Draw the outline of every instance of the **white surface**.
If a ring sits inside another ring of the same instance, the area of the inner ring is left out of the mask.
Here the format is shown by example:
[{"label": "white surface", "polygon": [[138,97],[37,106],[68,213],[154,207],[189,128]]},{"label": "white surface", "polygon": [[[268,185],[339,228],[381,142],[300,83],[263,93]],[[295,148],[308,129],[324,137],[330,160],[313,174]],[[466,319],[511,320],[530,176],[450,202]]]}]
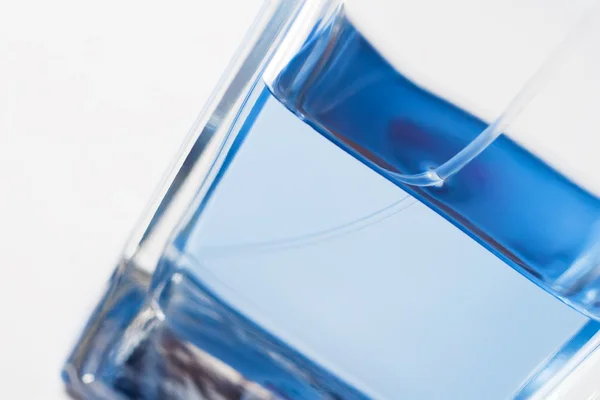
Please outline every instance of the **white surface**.
[{"label": "white surface", "polygon": [[86,1],[0,0],[0,189],[0,297],[2,317],[0,333],[0,399],[39,400],[65,399],[58,373],[92,307],[96,304],[127,236],[261,4],[261,0],[176,0],[171,2],[131,0]]},{"label": "white surface", "polygon": [[259,6],[262,0],[177,0],[169,2],[130,0],[83,1],[79,0],[5,0],[0,2],[0,266],[0,295],[2,318],[0,333],[0,399],[65,400],[58,372],[91,310],[99,298],[119,252],[127,236]]},{"label": "white surface", "polygon": [[[350,18],[377,49],[399,70],[420,85],[489,122],[496,120],[555,49],[573,29],[597,0],[431,0],[409,1],[385,0],[347,0],[347,10]],[[516,120],[509,124],[506,134],[567,177],[593,194],[600,196],[600,175],[596,173],[600,166],[597,150],[600,146],[600,136],[588,128],[595,125],[600,104],[600,58],[597,51],[597,44],[600,39],[600,28],[589,34],[592,42],[582,49],[568,54],[569,62],[550,77],[548,90],[542,91]],[[597,14],[595,26],[600,19]]]}]

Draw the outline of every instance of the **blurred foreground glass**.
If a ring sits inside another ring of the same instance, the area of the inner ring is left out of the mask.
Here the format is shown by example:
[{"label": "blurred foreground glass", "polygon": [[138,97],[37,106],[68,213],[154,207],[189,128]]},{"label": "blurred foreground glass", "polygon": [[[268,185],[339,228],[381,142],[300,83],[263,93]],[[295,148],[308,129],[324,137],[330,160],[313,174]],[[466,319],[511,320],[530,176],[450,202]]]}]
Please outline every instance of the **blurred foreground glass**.
[{"label": "blurred foreground glass", "polygon": [[368,398],[439,399],[588,399],[600,389],[586,374],[600,340],[600,268],[600,182],[595,117],[600,107],[600,17],[589,1],[360,1],[268,1],[190,135],[171,174],[129,241],[108,289],[66,365],[63,375],[72,394],[84,399],[357,399]]}]

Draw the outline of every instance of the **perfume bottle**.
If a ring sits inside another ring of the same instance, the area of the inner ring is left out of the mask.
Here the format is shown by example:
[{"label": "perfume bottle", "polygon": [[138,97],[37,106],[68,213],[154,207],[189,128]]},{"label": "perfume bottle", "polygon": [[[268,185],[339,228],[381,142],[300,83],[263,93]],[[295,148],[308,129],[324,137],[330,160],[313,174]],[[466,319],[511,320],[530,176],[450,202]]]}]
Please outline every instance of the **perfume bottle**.
[{"label": "perfume bottle", "polygon": [[173,171],[131,237],[105,293],[66,364],[63,375],[70,392],[81,399],[547,399],[587,399],[598,390],[586,373],[600,343],[599,250],[600,180],[595,172],[597,143],[592,120],[600,102],[600,58],[593,49],[600,40],[600,16],[586,1],[554,2],[551,6],[494,1],[289,0],[267,2],[194,128]]}]

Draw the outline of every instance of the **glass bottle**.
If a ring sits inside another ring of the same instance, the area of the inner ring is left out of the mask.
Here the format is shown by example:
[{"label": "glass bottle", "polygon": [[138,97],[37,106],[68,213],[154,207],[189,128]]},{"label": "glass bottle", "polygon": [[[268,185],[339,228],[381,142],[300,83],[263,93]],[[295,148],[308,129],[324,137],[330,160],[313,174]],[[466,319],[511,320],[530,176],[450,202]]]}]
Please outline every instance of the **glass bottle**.
[{"label": "glass bottle", "polygon": [[595,175],[597,142],[592,119],[600,102],[600,58],[594,56],[594,45],[600,42],[597,12],[586,1],[570,2],[443,1],[286,0],[267,2],[190,134],[179,160],[126,246],[107,290],[65,366],[64,377],[70,390],[82,399],[342,399],[385,398],[428,399],[587,398],[595,390],[586,379],[585,368],[600,340],[598,267],[599,181]]}]

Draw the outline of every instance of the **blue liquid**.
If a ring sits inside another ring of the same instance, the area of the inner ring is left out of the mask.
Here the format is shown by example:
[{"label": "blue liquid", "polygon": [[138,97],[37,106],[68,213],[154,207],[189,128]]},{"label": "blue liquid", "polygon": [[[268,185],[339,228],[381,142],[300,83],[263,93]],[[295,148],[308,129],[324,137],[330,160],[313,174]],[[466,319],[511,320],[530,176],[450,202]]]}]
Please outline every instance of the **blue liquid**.
[{"label": "blue liquid", "polygon": [[[354,389],[335,389],[339,397],[347,399],[366,397],[419,399],[507,399],[525,385],[524,394],[541,382],[526,384],[529,376],[548,367],[543,362],[558,351],[560,363],[569,358],[564,348],[579,349],[599,327],[534,285],[444,219],[401,189],[340,149],[295,116],[267,91],[262,91],[258,103],[241,119],[238,133],[224,167],[209,194],[166,253],[162,277],[181,272],[204,299],[204,288],[209,288],[212,296],[259,325],[278,339]],[[172,324],[176,335],[189,338],[202,349],[206,328],[191,321],[201,320],[200,308],[185,306],[187,300],[173,306],[163,302],[167,320],[188,320],[189,324]],[[263,365],[258,370],[246,369],[246,374],[261,385],[273,384]],[[228,360],[249,356],[235,341],[231,348],[240,354],[227,357],[215,349],[213,356]],[[290,398],[319,398],[306,391],[306,396],[286,394]]]},{"label": "blue liquid", "polygon": [[[597,332],[598,325],[549,295],[505,264],[502,259],[542,284],[553,282],[583,250],[597,209],[597,200],[569,182],[504,136],[440,189],[406,187],[395,181],[389,172],[414,173],[447,160],[486,127],[485,123],[444,101],[417,88],[391,68],[343,18],[336,29],[320,30],[272,84],[273,95],[259,85],[255,91],[258,101],[242,114],[225,164],[206,197],[166,253],[163,276],[179,272],[209,288],[212,296],[251,320],[348,386],[333,384],[333,392],[343,398],[475,399],[527,398],[557,367],[547,361],[554,353],[559,366]],[[181,336],[201,338],[205,333],[192,325],[179,328]],[[267,386],[265,375],[247,370],[248,376]],[[175,320],[182,311],[164,304]],[[370,74],[376,75],[364,84],[355,82]],[[528,208],[521,199],[528,195]],[[307,390],[293,385],[292,391]],[[299,393],[288,398],[304,398]]]},{"label": "blue liquid", "polygon": [[338,18],[322,31],[316,33],[272,85],[275,95],[291,110],[306,120],[326,137],[365,164],[409,192],[464,231],[518,271],[580,310],[596,318],[600,316],[599,280],[596,266],[600,260],[599,199],[576,185],[507,137],[503,135],[461,171],[446,181],[442,187],[407,187],[395,179],[394,173],[415,174],[437,167],[454,156],[487,127],[486,123],[441,98],[418,87],[391,67],[346,19]]}]

